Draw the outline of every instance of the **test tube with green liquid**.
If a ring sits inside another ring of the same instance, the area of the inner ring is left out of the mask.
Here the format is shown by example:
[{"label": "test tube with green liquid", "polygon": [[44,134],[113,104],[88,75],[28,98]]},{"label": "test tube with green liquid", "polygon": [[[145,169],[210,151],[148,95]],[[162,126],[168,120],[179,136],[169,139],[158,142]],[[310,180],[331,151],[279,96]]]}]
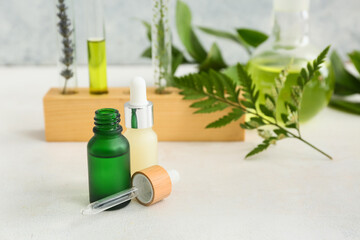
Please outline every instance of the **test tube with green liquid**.
[{"label": "test tube with green liquid", "polygon": [[107,86],[106,57],[105,30],[104,18],[104,14],[102,0],[89,0],[87,3],[87,8],[88,36],[87,40],[88,56],[89,77],[90,83],[90,94],[103,94],[108,92]]}]

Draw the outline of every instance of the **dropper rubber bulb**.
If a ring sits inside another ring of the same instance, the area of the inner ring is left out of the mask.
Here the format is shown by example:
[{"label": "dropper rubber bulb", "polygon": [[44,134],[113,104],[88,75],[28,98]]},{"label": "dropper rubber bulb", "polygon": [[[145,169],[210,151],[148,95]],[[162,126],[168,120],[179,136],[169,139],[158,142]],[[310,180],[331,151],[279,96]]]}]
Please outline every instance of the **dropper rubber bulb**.
[{"label": "dropper rubber bulb", "polygon": [[131,81],[130,86],[130,105],[137,107],[145,106],[148,104],[146,92],[146,85],[145,80],[141,77],[136,77]]}]

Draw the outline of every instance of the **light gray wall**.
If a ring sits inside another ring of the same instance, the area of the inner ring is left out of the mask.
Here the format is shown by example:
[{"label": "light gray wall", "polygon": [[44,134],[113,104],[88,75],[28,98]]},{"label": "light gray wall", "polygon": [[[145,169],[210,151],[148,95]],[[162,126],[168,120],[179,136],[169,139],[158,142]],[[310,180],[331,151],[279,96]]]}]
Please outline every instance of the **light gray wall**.
[{"label": "light gray wall", "polygon": [[[55,64],[56,60],[56,45],[54,0],[0,0],[0,65]],[[150,20],[151,14],[151,0],[104,0],[106,19],[107,42],[108,64],[131,64],[144,63],[149,61],[139,57],[143,49],[148,46],[144,28],[137,19],[143,19]],[[360,49],[360,0],[312,0],[310,16],[311,28],[311,39],[317,46],[322,47],[330,43],[343,54],[354,49]],[[237,27],[245,27],[256,28],[266,32],[270,32],[272,0],[184,0],[189,4],[193,14],[193,24],[216,27],[222,29],[231,30]],[[85,38],[86,28],[84,10],[87,0],[74,0],[77,12],[76,17],[77,51],[79,63],[86,63],[86,53]],[[201,39],[207,48],[214,40],[218,41],[227,61],[232,62],[246,59],[246,55],[237,45],[224,41],[220,41],[212,37],[199,33]],[[177,46],[181,45],[173,27],[174,41]],[[175,0],[172,0],[172,13],[174,10]]]}]

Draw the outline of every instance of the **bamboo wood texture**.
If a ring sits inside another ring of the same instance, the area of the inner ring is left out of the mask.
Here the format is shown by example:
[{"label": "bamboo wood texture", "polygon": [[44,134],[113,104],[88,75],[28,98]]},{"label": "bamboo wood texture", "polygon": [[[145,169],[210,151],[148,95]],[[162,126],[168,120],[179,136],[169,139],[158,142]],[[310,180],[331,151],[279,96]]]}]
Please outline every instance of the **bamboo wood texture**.
[{"label": "bamboo wood texture", "polygon": [[[118,109],[121,115],[122,122],[120,123],[125,129],[124,118],[124,103],[130,100],[129,88],[110,88],[108,94],[100,95],[90,95],[88,88],[80,88],[78,94],[68,95],[64,95],[60,94],[58,89],[52,87],[43,98],[45,123],[45,133],[47,141],[88,141],[93,135],[92,129],[94,125],[94,113],[97,109],[104,108],[114,108]],[[205,129],[206,125],[218,119],[230,111],[230,108],[223,111],[209,114],[192,114],[196,110],[188,107],[195,101],[189,100],[183,100],[177,88],[169,89],[169,94],[160,95],[155,93],[155,88],[148,88],[147,93],[149,101],[152,101],[154,105],[154,129],[158,136],[159,141],[244,141],[244,131],[239,126],[240,122],[244,122],[244,115],[239,121],[233,122],[225,127],[213,129]]]},{"label": "bamboo wood texture", "polygon": [[146,204],[140,201],[139,202],[144,205],[147,206],[151,205],[169,196],[171,192],[172,188],[172,185],[171,180],[169,175],[165,169],[158,165],[155,165],[150,167],[134,173],[132,177],[133,179],[136,174],[141,174],[145,176],[150,182],[152,186],[153,192],[153,197],[150,202]]}]

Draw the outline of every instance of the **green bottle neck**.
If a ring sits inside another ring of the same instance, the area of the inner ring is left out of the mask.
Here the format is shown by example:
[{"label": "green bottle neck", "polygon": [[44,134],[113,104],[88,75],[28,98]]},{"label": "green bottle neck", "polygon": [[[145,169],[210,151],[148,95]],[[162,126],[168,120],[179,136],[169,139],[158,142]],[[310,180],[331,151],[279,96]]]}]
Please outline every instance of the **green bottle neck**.
[{"label": "green bottle neck", "polygon": [[106,136],[114,136],[119,135],[121,134],[123,129],[119,123],[120,123],[120,115],[118,111],[118,110],[110,108],[104,108],[96,111],[95,114],[94,120],[95,128],[94,126],[93,131],[95,135]]}]

